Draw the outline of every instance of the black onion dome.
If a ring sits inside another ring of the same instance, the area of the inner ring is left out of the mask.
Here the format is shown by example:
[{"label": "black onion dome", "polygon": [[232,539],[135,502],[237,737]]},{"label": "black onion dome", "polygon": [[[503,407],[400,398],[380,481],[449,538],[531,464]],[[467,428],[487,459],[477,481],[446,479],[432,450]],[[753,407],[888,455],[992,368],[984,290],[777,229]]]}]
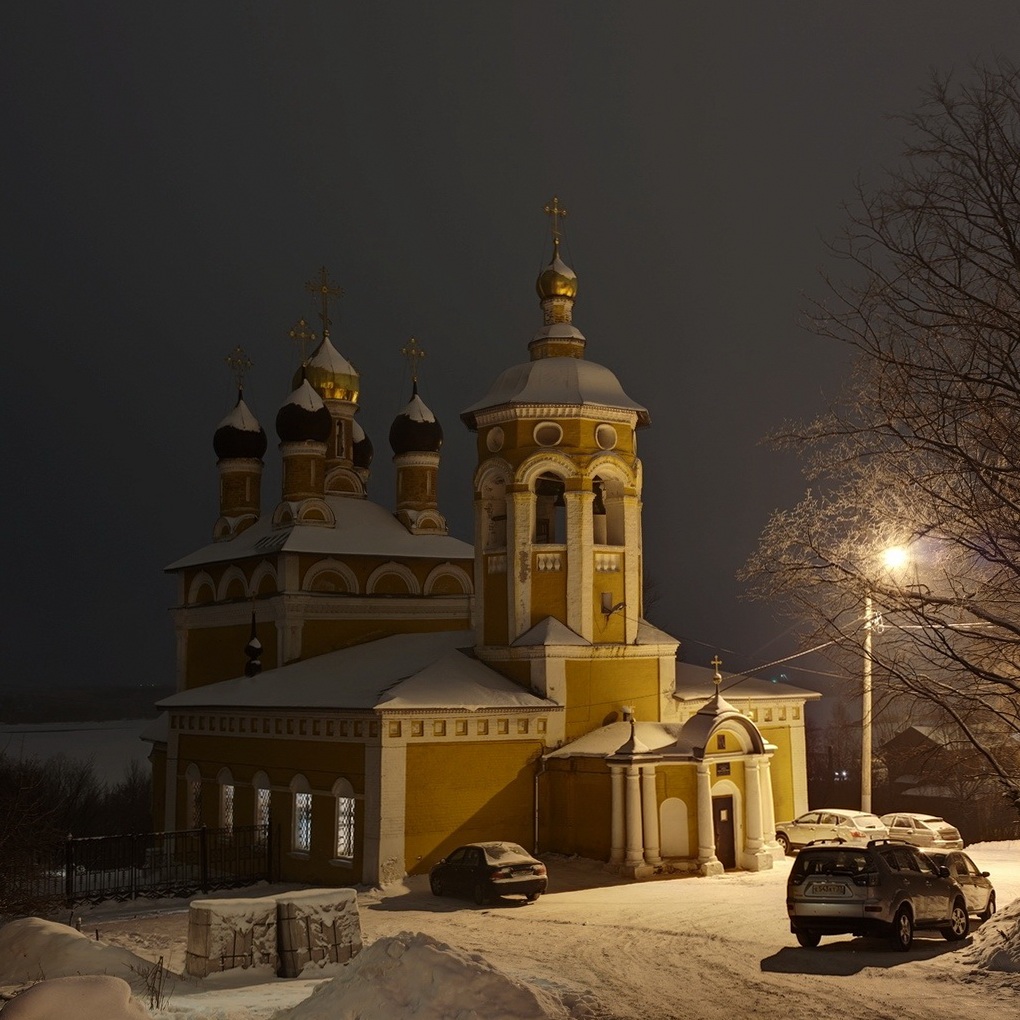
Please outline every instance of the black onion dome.
[{"label": "black onion dome", "polygon": [[372,443],[368,436],[357,422],[352,422],[352,457],[354,466],[366,470],[370,467],[374,452]]},{"label": "black onion dome", "polygon": [[417,387],[415,382],[411,400],[394,420],[389,431],[389,443],[395,455],[412,452],[438,452],[443,442],[443,434],[442,427],[431,411],[418,396]]},{"label": "black onion dome", "polygon": [[307,441],[326,442],[332,430],[332,418],[322,399],[307,380],[303,380],[300,386],[292,392],[277,414],[276,423],[276,430],[281,442],[302,442]]},{"label": "black onion dome", "polygon": [[233,409],[219,424],[214,434],[213,441],[214,450],[218,459],[260,459],[264,456],[268,444],[265,432],[244,401],[240,390],[236,404]]}]

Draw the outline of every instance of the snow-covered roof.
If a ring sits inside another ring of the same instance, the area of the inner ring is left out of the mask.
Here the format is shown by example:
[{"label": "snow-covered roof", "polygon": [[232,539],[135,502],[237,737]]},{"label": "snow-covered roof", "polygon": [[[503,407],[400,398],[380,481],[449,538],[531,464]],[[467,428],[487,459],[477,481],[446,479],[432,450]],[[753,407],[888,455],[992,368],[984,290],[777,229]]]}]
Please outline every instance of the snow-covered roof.
[{"label": "snow-covered roof", "polygon": [[327,334],[317,349],[307,362],[308,366],[323,369],[334,374],[359,375],[356,369],[335,347]]},{"label": "snow-covered roof", "polygon": [[552,617],[546,617],[512,642],[512,647],[561,645],[590,646],[592,643],[558,620]]},{"label": "snow-covered roof", "polygon": [[295,405],[309,411],[315,411],[326,406],[322,399],[306,378],[302,380],[301,384],[293,390],[284,403]]},{"label": "snow-covered roof", "polygon": [[[730,700],[795,698],[799,700],[817,700],[822,696],[819,692],[786,683],[770,681],[759,677],[724,673],[721,687],[722,691]],[[676,665],[674,698],[681,701],[704,701],[715,693],[714,669],[678,661]]]},{"label": "snow-covered roof", "polygon": [[624,720],[611,723],[590,732],[548,754],[547,758],[584,757],[605,757],[620,751],[632,738],[646,750],[642,753],[662,751],[675,745],[679,728],[676,724],[665,724],[657,722]]},{"label": "snow-covered roof", "polygon": [[747,734],[754,750],[759,753],[764,750],[764,739],[755,724],[720,696],[718,689],[714,696],[693,716],[684,723],[677,737],[676,748],[679,753],[699,759],[703,758],[710,736],[723,725],[728,723],[744,730]]},{"label": "snow-covered roof", "polygon": [[422,400],[416,391],[408,403],[403,409],[400,414],[414,421],[423,422],[434,422],[436,419],[433,413]]},{"label": "snow-covered roof", "polygon": [[647,410],[627,396],[616,377],[608,368],[583,359],[566,357],[549,357],[516,365],[505,370],[496,380],[485,397],[462,412],[461,418],[471,428],[475,427],[475,416],[480,412],[507,405],[534,405],[538,407],[588,405],[636,412],[639,427],[648,425],[650,420]]},{"label": "snow-covered roof", "polygon": [[163,710],[193,707],[348,709],[356,710],[432,708],[456,709],[509,708],[557,708],[553,703],[535,696],[474,658],[470,651],[474,641],[473,630],[394,635],[265,671],[252,678],[240,677],[178,693],[158,703]]},{"label": "snow-covered roof", "polygon": [[241,431],[259,432],[261,428],[260,424],[243,399],[239,397],[238,401],[229,413],[222,419],[217,428],[231,427]]},{"label": "snow-covered roof", "polygon": [[472,559],[474,554],[473,546],[451,536],[429,535],[413,535],[385,508],[368,500],[326,494],[325,500],[335,514],[336,524],[332,527],[299,525],[273,529],[271,515],[263,515],[258,522],[230,540],[211,543],[172,563],[165,570],[173,571],[195,566],[281,552],[296,552],[323,555],[365,555],[403,558]]},{"label": "snow-covered roof", "polygon": [[533,335],[533,342],[545,339],[572,339],[584,341],[585,337],[581,331],[570,323],[562,322],[556,322],[542,327]]}]

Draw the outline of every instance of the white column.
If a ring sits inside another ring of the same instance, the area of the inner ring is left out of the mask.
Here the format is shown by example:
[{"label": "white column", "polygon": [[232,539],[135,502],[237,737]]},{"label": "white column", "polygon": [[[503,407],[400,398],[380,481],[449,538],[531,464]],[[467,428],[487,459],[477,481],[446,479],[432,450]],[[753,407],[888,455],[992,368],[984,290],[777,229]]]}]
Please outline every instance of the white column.
[{"label": "white column", "polygon": [[766,754],[761,757],[759,770],[762,802],[763,820],[763,836],[766,846],[776,846],[775,832],[776,828],[774,801],[770,770],[770,756]]},{"label": "white column", "polygon": [[623,863],[625,839],[624,812],[624,804],[625,794],[623,765],[610,765],[611,779],[611,851],[609,864],[617,866]]},{"label": "white column", "polygon": [[638,624],[643,614],[642,602],[643,598],[642,586],[641,505],[639,496],[635,494],[622,496],[624,517],[625,560],[624,599],[629,607],[625,614],[625,643],[631,644],[636,641]]},{"label": "white column", "polygon": [[531,580],[534,518],[536,498],[531,491],[510,491],[507,495],[508,532],[507,540],[508,633],[509,644],[531,627]]},{"label": "white column", "polygon": [[474,598],[472,602],[473,621],[476,645],[481,646],[485,644],[485,600],[484,596],[486,577],[486,555],[487,537],[485,533],[486,505],[481,499],[475,499],[474,528],[475,541],[474,572]]},{"label": "white column", "polygon": [[744,761],[746,799],[747,799],[745,824],[746,838],[746,850],[752,854],[758,853],[762,848],[762,810],[759,765],[759,759],[755,757]]},{"label": "white column", "polygon": [[640,767],[634,764],[629,764],[626,771],[626,799],[625,809],[626,831],[626,851],[624,861],[625,866],[635,868],[644,863],[644,850],[642,836],[642,823],[640,777]]},{"label": "white column", "polygon": [[566,507],[566,587],[567,625],[587,640],[592,641],[594,631],[592,606],[594,577],[592,506],[594,499],[594,491],[565,491],[564,496]]},{"label": "white column", "polygon": [[656,766],[651,764],[641,766],[642,803],[644,836],[644,857],[646,862],[651,865],[657,865],[661,863],[657,792],[656,785]]},{"label": "white column", "polygon": [[713,874],[724,870],[715,853],[714,828],[709,770],[709,764],[703,761],[697,763],[697,803],[698,826],[698,863],[703,874]]},{"label": "white column", "polygon": [[363,855],[361,882],[387,884],[402,880],[410,867],[418,862],[405,862],[406,749],[404,741],[390,742],[384,738],[380,744],[368,744],[365,749],[366,780],[365,785]]}]

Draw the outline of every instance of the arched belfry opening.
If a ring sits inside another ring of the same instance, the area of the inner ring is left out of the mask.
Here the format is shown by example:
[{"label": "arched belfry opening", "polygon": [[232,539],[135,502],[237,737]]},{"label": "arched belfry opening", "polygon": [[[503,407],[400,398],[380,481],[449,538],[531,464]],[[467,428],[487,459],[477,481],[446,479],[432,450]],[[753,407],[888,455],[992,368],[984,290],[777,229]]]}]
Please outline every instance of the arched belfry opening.
[{"label": "arched belfry opening", "polygon": [[535,519],[534,540],[536,544],[564,544],[566,540],[566,504],[564,496],[565,484],[563,478],[552,472],[544,472],[535,481]]},{"label": "arched belfry opening", "polygon": [[611,477],[595,476],[592,483],[594,498],[592,502],[593,528],[593,541],[595,545],[621,546],[625,544],[624,501],[623,503],[624,487],[621,480]]}]

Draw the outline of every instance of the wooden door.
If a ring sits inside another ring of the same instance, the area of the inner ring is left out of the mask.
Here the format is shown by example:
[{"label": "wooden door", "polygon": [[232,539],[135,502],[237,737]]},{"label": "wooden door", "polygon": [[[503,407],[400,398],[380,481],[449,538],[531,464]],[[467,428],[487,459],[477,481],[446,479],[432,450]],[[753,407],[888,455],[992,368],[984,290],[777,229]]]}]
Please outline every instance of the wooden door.
[{"label": "wooden door", "polygon": [[732,869],[736,867],[735,843],[735,823],[733,815],[733,796],[721,796],[712,798],[713,812],[713,820],[716,856],[725,868]]}]

